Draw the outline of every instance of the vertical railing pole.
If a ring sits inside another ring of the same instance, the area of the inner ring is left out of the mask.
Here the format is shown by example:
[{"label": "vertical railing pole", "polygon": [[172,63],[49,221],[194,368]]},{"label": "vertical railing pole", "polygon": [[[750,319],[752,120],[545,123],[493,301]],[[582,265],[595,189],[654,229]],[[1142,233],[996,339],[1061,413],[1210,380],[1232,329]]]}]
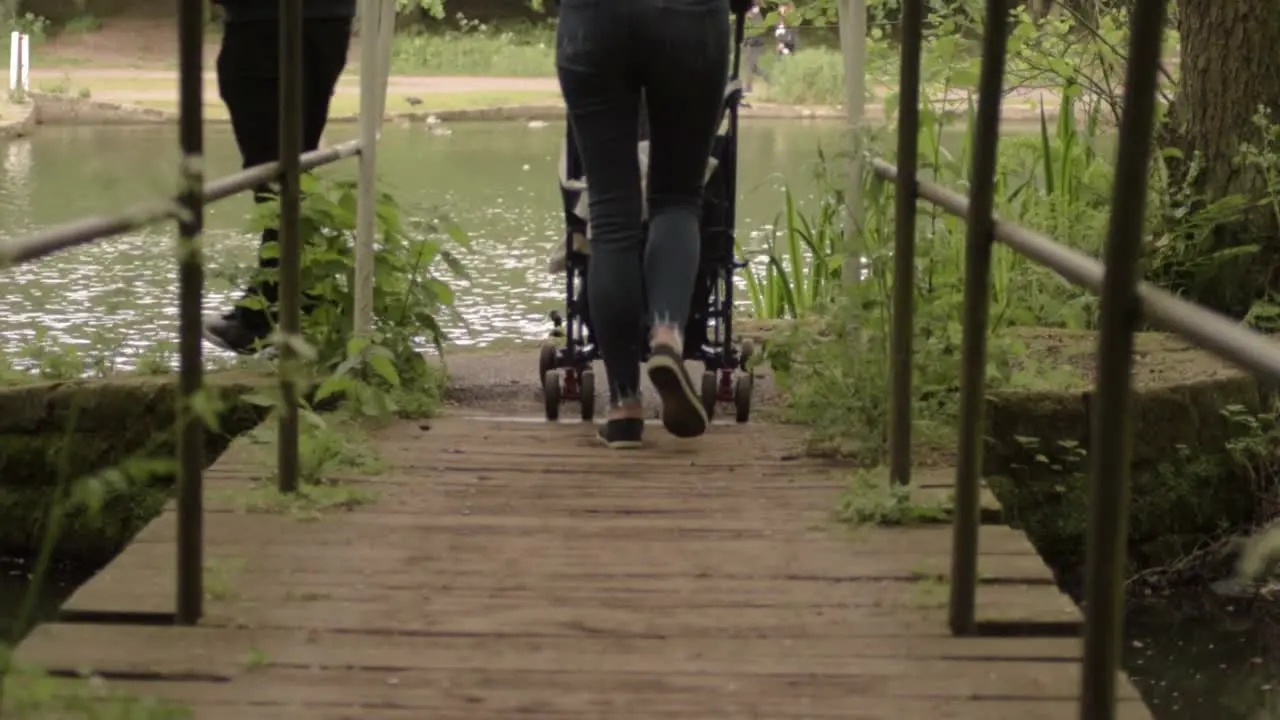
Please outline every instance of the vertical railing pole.
[{"label": "vertical railing pole", "polygon": [[354,332],[358,335],[366,335],[372,330],[373,310],[374,242],[377,194],[375,185],[378,124],[376,120],[377,108],[376,85],[380,72],[381,63],[378,44],[382,0],[362,0],[360,11],[360,130],[361,150],[359,168],[354,287]]},{"label": "vertical railing pole", "polygon": [[923,16],[923,0],[903,0],[901,26],[902,30],[899,117],[897,152],[898,175],[896,180],[891,383],[891,412],[889,434],[891,482],[903,485],[909,484],[911,477],[912,392],[915,279],[914,269],[917,204],[917,155],[919,128],[921,53]]},{"label": "vertical railing pole", "polygon": [[845,200],[846,210],[844,259],[842,269],[842,281],[848,288],[861,281],[865,251],[865,203],[863,189],[865,159],[863,155],[863,130],[865,121],[866,89],[866,50],[867,36],[865,0],[840,0],[837,5],[840,35],[844,65],[846,121],[850,137],[851,152],[848,167],[849,176]]},{"label": "vertical railing pole", "polygon": [[203,386],[202,359],[202,322],[203,262],[199,241],[203,223],[203,80],[204,0],[182,0],[179,6],[179,53],[180,75],[179,95],[181,160],[179,201],[183,210],[179,225],[178,252],[179,292],[179,390],[177,402],[178,492],[177,578],[176,619],[179,624],[195,625],[202,616],[203,594],[203,507],[204,427],[193,407]]},{"label": "vertical railing pole", "polygon": [[376,117],[380,127],[385,114],[390,68],[390,64],[395,25],[396,11],[396,3],[392,0],[384,0],[382,4],[382,15],[378,38],[379,56],[380,60],[378,78],[378,103]]},{"label": "vertical railing pole", "polygon": [[955,493],[950,603],[950,626],[953,634],[973,634],[976,630],[975,612],[980,508],[979,502],[983,433],[983,412],[989,308],[989,278],[993,237],[994,184],[996,171],[1009,12],[1005,0],[987,0],[985,17],[977,115],[973,138],[974,156],[970,181],[970,203],[967,223],[958,460]]},{"label": "vertical railing pole", "polygon": [[280,43],[279,126],[281,175],[280,226],[279,309],[281,403],[279,422],[279,489],[283,492],[295,492],[298,486],[298,440],[299,422],[298,399],[298,355],[295,344],[300,341],[300,298],[302,239],[300,235],[300,157],[302,150],[301,132],[303,0],[280,0]]},{"label": "vertical railing pole", "polygon": [[1136,295],[1146,199],[1166,0],[1138,0],[1131,13],[1128,63],[1111,206],[1099,322],[1097,376],[1092,416],[1090,504],[1088,531],[1085,600],[1086,619],[1080,715],[1083,720],[1113,720],[1123,627],[1124,575],[1126,567],[1131,445],[1131,382],[1133,335],[1141,310]]}]

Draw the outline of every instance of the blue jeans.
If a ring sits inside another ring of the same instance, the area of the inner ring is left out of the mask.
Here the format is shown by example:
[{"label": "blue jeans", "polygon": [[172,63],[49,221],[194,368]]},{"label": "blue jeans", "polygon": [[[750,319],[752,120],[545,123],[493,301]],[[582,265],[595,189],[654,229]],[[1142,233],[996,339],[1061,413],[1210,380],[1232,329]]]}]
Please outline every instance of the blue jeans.
[{"label": "blue jeans", "polygon": [[[611,403],[616,404],[639,399],[642,333],[647,325],[668,325],[684,330],[698,269],[700,248],[699,228],[705,172],[722,109],[729,59],[730,32],[728,0],[561,0],[557,38],[557,71],[590,190],[591,253],[587,289],[594,329],[609,379]],[[638,131],[642,92],[648,109],[650,152],[648,179],[649,226],[647,240],[642,229],[642,188],[637,153]]]}]

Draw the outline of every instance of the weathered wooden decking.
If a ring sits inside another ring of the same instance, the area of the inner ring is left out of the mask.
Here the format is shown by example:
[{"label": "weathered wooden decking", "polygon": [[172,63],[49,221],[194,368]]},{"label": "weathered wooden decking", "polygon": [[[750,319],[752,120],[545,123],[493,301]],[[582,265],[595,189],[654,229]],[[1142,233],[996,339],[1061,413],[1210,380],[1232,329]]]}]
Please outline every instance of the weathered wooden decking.
[{"label": "weathered wooden decking", "polygon": [[[456,417],[394,426],[377,440],[391,470],[365,483],[380,496],[377,503],[307,523],[286,515],[242,514],[218,503],[263,471],[234,449],[210,471],[207,520],[208,617],[201,628],[45,625],[19,648],[18,662],[64,672],[94,672],[125,693],[178,700],[202,720],[569,718],[761,718],[971,718],[985,720],[1076,719],[1079,642],[1073,639],[952,638],[945,625],[946,587],[935,578],[949,568],[949,526],[841,530],[828,520],[842,481],[831,466],[798,458],[794,431],[771,426],[718,426],[702,440],[679,444],[654,426],[646,452],[613,454],[591,443],[591,426]],[[1079,617],[1022,534],[1004,527],[988,526],[981,533],[979,613],[984,619],[1071,620]],[[171,610],[175,522],[171,512],[153,522],[124,554],[71,598],[70,610]],[[1121,680],[1123,718],[1149,718],[1127,680]]]}]

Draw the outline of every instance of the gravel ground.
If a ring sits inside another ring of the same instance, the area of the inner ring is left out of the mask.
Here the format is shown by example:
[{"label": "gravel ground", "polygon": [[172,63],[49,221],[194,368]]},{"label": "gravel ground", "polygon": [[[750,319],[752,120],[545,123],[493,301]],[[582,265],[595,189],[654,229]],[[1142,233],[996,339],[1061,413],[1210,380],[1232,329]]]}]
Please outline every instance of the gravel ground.
[{"label": "gravel ground", "polygon": [[[450,379],[448,401],[457,406],[515,415],[538,415],[543,413],[543,396],[538,377],[539,346],[535,343],[498,350],[463,351],[446,356]],[[768,368],[756,368],[752,408],[753,417],[763,417],[777,412],[781,398]],[[606,385],[603,364],[598,361],[595,365],[597,393],[596,415],[601,416],[606,406]],[[655,390],[644,377],[643,386],[646,406],[651,416],[656,418],[659,406]],[[577,403],[566,403],[561,412],[562,417],[577,416]],[[733,407],[721,404],[717,412],[718,419],[732,418]],[[697,379],[701,373],[701,364],[690,363],[691,374]]]}]

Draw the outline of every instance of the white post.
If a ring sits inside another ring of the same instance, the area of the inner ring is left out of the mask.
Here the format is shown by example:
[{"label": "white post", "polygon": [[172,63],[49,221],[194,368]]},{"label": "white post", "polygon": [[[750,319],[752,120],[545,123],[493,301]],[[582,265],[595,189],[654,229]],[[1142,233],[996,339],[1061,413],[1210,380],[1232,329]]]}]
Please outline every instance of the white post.
[{"label": "white post", "polygon": [[21,36],[18,31],[11,32],[10,55],[9,90],[12,92],[17,90],[20,74],[21,52]]},{"label": "white post", "polygon": [[20,62],[21,68],[21,84],[24,92],[29,91],[30,50],[30,36],[24,33],[20,35],[21,47],[21,58]]},{"label": "white post", "polygon": [[390,4],[393,0],[361,0],[360,27],[361,58],[360,65],[360,129],[361,151],[359,162],[358,198],[355,255],[354,304],[354,332],[358,335],[366,335],[372,330],[373,320],[374,237],[376,230],[376,155],[379,113],[377,107],[377,81],[380,74],[377,42],[379,34],[380,5]]},{"label": "white post", "polygon": [[852,148],[849,165],[849,182],[846,195],[846,254],[841,275],[847,285],[861,280],[862,256],[865,245],[862,239],[864,213],[862,189],[863,159],[862,137],[865,118],[866,92],[865,64],[867,31],[866,0],[839,0],[839,25],[844,67],[844,81],[846,93],[845,107]]}]

